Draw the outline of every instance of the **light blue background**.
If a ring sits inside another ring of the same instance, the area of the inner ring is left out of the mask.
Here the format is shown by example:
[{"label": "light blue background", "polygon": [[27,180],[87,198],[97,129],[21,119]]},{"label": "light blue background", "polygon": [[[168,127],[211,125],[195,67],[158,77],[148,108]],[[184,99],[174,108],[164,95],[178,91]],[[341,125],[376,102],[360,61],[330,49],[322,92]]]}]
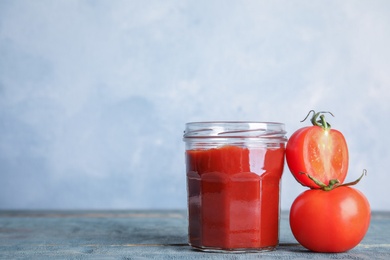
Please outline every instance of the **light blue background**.
[{"label": "light blue background", "polygon": [[[289,137],[296,129],[309,124],[300,122],[311,109],[333,111],[335,118],[327,117],[333,126],[344,133],[350,148],[350,169],[347,181],[355,180],[365,168],[369,173],[356,187],[365,193],[374,210],[390,210],[389,174],[390,58],[390,0],[343,1],[154,1],[0,0],[0,209],[89,209],[186,208],[186,198],[183,132],[185,122],[205,120],[252,120],[285,122]],[[288,209],[296,196],[304,190],[293,178],[286,167],[283,178],[282,209]]]}]

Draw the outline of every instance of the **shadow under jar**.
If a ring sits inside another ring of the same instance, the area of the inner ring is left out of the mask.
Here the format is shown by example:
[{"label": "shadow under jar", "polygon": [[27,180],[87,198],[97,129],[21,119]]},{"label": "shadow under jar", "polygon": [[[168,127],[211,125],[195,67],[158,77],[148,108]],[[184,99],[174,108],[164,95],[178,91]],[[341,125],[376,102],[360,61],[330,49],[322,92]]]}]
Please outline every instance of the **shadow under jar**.
[{"label": "shadow under jar", "polygon": [[284,124],[271,122],[230,122],[195,122],[187,123],[183,139],[186,145],[186,162],[187,182],[189,231],[189,243],[193,248],[205,251],[239,252],[273,250],[278,245],[279,235],[280,191],[280,184],[284,163],[285,144],[287,140]]}]

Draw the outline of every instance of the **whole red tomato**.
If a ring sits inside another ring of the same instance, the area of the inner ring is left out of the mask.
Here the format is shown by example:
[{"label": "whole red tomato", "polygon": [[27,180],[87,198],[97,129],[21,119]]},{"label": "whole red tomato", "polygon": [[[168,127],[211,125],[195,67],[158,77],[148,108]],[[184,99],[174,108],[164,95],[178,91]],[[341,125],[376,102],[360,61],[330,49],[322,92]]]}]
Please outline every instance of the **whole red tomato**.
[{"label": "whole red tomato", "polygon": [[324,191],[320,189],[314,189],[305,191],[296,198],[291,207],[290,214],[290,226],[294,236],[300,244],[311,251],[320,252],[343,252],[352,249],[362,240],[368,229],[370,220],[370,206],[368,201],[364,195],[356,189],[345,186],[340,186],[330,191]]},{"label": "whole red tomato", "polygon": [[[320,188],[320,186],[309,179],[307,175],[310,175],[327,186],[331,180],[337,180],[340,184],[344,182],[348,169],[349,157],[347,143],[342,133],[330,127],[321,113],[314,113],[312,120],[313,126],[306,127],[296,130],[289,139],[286,146],[286,161],[291,172],[298,182],[305,186],[312,188]],[[317,120],[320,115],[321,120]]]}]

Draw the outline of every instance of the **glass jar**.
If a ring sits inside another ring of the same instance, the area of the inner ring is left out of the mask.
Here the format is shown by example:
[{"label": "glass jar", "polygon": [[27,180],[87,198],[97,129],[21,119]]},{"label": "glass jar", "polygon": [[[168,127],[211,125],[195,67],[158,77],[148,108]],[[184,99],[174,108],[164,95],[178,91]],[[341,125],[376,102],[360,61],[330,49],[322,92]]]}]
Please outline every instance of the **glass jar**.
[{"label": "glass jar", "polygon": [[280,191],[280,183],[284,165],[285,144],[287,140],[284,124],[269,122],[227,122],[195,122],[187,123],[183,139],[186,145],[186,162],[187,182],[189,231],[189,243],[192,247],[204,251],[254,251],[273,250],[278,245],[279,235]]}]

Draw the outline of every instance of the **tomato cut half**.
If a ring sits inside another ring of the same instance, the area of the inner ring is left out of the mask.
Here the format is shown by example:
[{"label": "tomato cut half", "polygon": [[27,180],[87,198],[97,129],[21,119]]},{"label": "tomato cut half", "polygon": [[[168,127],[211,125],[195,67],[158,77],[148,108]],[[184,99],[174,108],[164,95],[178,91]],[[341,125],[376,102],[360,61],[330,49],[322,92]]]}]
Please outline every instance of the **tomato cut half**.
[{"label": "tomato cut half", "polygon": [[305,127],[298,130],[292,134],[287,143],[286,150],[286,161],[291,172],[298,182],[305,186],[312,188],[319,188],[321,187],[306,176],[309,175],[320,181],[326,185],[328,185],[330,180],[338,180],[340,184],[344,182],[347,174],[349,158],[347,143],[342,133],[337,130],[329,128],[325,129],[321,126],[313,126]]}]

